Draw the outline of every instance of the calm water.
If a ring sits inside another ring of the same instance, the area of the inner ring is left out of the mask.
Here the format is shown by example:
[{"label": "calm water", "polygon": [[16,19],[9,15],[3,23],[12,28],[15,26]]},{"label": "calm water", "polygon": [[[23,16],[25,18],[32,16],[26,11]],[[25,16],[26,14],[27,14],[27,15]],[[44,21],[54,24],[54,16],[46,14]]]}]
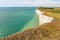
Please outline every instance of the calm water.
[{"label": "calm water", "polygon": [[37,8],[31,7],[24,7],[26,8],[22,7],[0,7],[0,37],[5,37],[9,35],[17,32],[23,29],[24,25],[32,19],[33,19],[33,18],[35,14],[35,9]]}]

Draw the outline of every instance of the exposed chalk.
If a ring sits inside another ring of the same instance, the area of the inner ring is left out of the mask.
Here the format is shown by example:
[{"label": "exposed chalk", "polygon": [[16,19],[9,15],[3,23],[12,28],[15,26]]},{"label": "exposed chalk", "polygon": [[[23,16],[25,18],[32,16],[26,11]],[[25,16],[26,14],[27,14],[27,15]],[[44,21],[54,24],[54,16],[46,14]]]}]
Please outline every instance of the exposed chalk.
[{"label": "exposed chalk", "polygon": [[51,22],[54,18],[52,17],[50,17],[42,14],[45,13],[41,11],[37,9],[36,8],[36,13],[39,17],[39,25],[43,25],[42,24]]}]

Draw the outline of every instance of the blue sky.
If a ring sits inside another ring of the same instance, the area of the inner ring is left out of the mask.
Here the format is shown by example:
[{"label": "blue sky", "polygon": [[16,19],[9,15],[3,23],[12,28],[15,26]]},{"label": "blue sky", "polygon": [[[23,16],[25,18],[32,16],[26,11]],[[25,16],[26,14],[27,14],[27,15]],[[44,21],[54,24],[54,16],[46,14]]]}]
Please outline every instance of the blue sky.
[{"label": "blue sky", "polygon": [[48,6],[51,7],[49,6],[55,7],[53,6],[58,7],[56,6],[60,7],[60,0],[0,0],[0,7],[30,7],[43,6]]}]

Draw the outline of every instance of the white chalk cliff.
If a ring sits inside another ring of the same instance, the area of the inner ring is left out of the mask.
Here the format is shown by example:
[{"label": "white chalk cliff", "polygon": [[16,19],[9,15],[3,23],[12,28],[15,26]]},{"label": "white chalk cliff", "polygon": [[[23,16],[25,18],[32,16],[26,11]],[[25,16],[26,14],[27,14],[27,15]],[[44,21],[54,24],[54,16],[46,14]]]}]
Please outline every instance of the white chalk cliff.
[{"label": "white chalk cliff", "polygon": [[45,13],[41,11],[37,9],[36,8],[36,13],[39,17],[39,25],[43,25],[42,24],[51,22],[54,18],[44,15],[42,14]]}]

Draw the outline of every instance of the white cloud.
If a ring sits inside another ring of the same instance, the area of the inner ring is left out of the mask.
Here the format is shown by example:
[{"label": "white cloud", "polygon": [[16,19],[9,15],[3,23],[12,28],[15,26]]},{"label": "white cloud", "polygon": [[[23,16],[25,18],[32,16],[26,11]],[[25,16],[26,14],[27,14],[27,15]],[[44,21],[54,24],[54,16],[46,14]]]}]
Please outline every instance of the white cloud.
[{"label": "white cloud", "polygon": [[34,0],[22,0],[24,1],[20,0],[0,0],[0,6],[35,6]]},{"label": "white cloud", "polygon": [[0,6],[60,6],[60,1],[48,0],[0,0]]},{"label": "white cloud", "polygon": [[60,1],[56,1],[50,0],[38,0],[37,3],[38,1],[38,6],[48,6],[52,7],[50,6],[55,7],[53,6],[57,7],[55,6],[60,6]]}]

